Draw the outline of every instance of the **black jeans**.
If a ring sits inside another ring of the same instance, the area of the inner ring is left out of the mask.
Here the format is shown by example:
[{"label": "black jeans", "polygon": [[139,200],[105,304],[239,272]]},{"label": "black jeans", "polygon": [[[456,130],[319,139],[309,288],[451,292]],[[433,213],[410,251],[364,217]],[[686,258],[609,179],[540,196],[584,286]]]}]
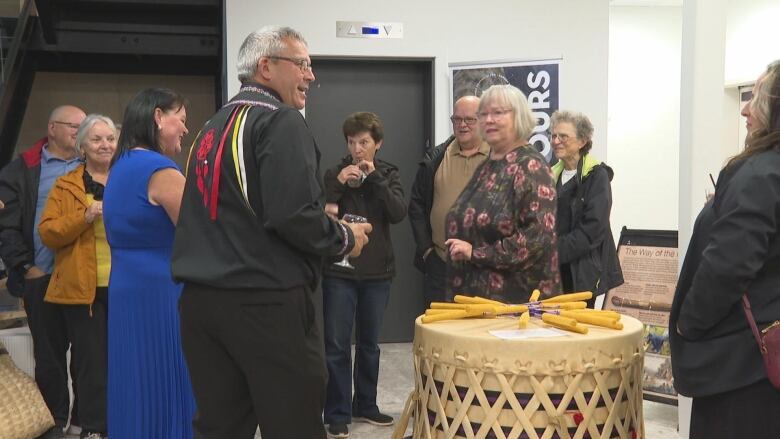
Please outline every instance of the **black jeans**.
[{"label": "black jeans", "polygon": [[95,302],[91,305],[57,305],[64,319],[71,344],[71,369],[73,377],[74,392],[81,397],[73,403],[78,405],[79,421],[83,431],[106,433],[107,426],[107,317],[108,313],[107,288],[97,288]]},{"label": "black jeans", "polygon": [[68,385],[68,375],[66,355],[70,343],[64,318],[57,305],[44,302],[44,298],[50,279],[50,275],[46,275],[39,278],[25,280],[23,293],[24,305],[33,342],[33,353],[35,361],[35,379],[41,393],[57,425],[64,426],[68,423],[70,403]]},{"label": "black jeans", "polygon": [[193,422],[195,439],[252,439],[259,424],[262,439],[302,438],[322,439],[326,436],[322,419],[327,374],[324,360],[323,341],[316,324],[311,292],[304,287],[283,291],[257,290],[227,290],[186,283],[179,302],[182,345],[189,369],[198,410]]},{"label": "black jeans", "polygon": [[432,250],[425,259],[424,266],[425,270],[424,277],[424,291],[426,308],[430,308],[431,302],[445,302],[446,278],[446,264],[438,255],[435,250]]}]

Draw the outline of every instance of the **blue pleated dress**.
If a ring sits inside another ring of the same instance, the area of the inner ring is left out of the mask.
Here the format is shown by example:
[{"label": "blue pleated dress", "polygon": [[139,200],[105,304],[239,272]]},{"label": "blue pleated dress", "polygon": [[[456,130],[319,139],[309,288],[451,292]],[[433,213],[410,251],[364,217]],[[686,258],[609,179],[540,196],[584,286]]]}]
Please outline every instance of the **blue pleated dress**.
[{"label": "blue pleated dress", "polygon": [[108,344],[108,435],[113,439],[192,439],[192,419],[196,409],[188,372],[181,346],[178,305],[182,286],[173,282],[170,271],[174,226],[163,208],[148,202],[148,182],[154,172],[167,168],[179,168],[172,160],[155,152],[144,150],[132,150],[118,160],[111,170],[104,196],[104,221],[112,259],[111,275],[109,285]]}]

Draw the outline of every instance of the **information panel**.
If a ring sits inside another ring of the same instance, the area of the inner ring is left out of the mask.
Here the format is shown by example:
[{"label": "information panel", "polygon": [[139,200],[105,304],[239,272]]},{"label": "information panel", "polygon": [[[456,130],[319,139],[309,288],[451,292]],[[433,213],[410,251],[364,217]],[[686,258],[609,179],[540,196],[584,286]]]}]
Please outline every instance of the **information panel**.
[{"label": "information panel", "polygon": [[617,311],[636,318],[645,324],[645,356],[643,380],[643,388],[645,399],[673,404],[677,404],[677,394],[673,384],[668,328],[669,319],[678,275],[677,231],[633,230],[623,227],[618,247],[618,255],[625,281],[623,285],[608,291],[603,308]]}]

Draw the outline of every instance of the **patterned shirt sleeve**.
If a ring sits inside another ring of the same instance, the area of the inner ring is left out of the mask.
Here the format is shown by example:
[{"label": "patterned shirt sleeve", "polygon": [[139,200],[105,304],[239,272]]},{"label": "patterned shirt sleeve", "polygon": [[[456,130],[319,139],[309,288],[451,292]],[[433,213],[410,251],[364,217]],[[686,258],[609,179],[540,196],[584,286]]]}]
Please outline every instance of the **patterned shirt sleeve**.
[{"label": "patterned shirt sleeve", "polygon": [[[549,265],[557,266],[557,257],[555,227],[556,209],[556,193],[553,179],[550,169],[535,156],[526,156],[517,162],[509,157],[511,163],[506,169],[507,177],[512,177],[511,184],[514,190],[511,217],[496,218],[498,228],[506,237],[493,243],[474,248],[472,252],[472,263],[502,270],[542,270]],[[551,255],[552,248],[554,265],[545,260]]]}]

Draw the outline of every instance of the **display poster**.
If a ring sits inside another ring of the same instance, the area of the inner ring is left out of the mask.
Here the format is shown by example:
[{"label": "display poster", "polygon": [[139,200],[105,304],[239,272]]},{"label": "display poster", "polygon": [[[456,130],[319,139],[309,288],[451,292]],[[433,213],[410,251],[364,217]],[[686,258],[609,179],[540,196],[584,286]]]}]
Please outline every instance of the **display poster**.
[{"label": "display poster", "polygon": [[553,112],[559,109],[559,74],[560,58],[551,60],[469,63],[450,64],[451,75],[453,87],[453,103],[461,97],[471,95],[480,96],[490,86],[498,84],[510,84],[521,90],[526,95],[537,124],[529,141],[546,157],[549,163],[553,158],[550,140],[550,119]]},{"label": "display poster", "polygon": [[637,318],[644,324],[644,342],[645,354],[643,380],[643,390],[646,399],[675,404],[677,400],[677,394],[673,384],[668,328],[669,319],[678,275],[678,253],[676,232],[628,230],[624,227],[618,248],[618,256],[626,283],[609,291],[604,302],[604,308]]}]

